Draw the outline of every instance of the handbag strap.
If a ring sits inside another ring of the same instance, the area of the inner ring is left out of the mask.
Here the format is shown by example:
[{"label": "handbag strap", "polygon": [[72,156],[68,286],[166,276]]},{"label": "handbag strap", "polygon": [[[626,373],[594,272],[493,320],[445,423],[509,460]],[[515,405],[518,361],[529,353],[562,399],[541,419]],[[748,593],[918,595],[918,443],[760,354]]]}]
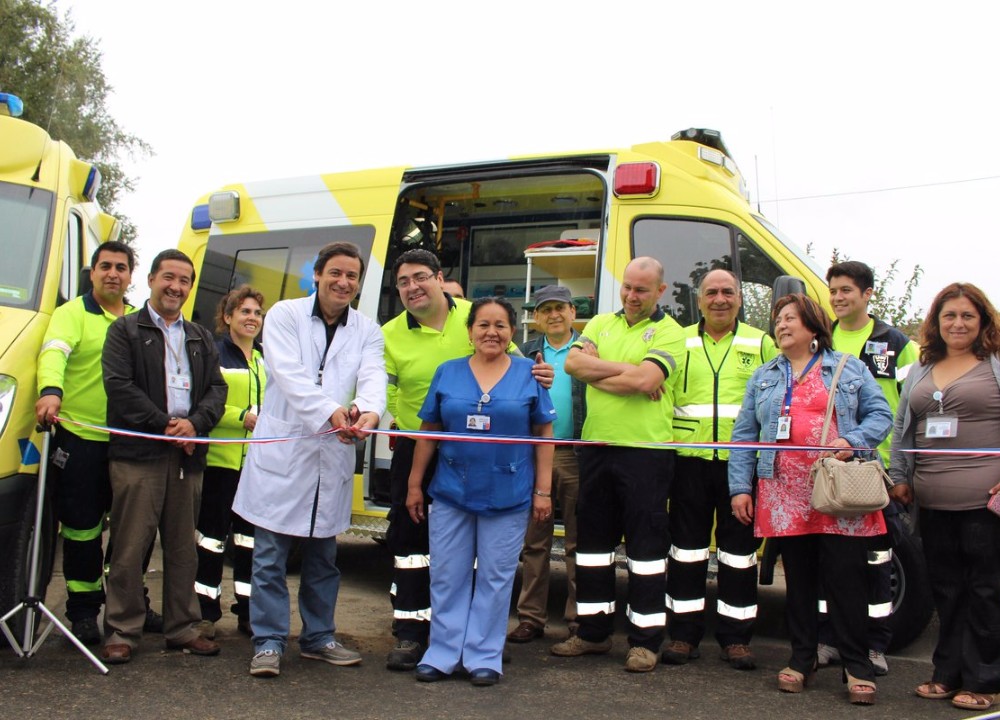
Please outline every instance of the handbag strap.
[{"label": "handbag strap", "polygon": [[835,405],[835,392],[843,369],[848,359],[848,355],[843,353],[833,375],[829,392],[828,402],[821,437],[821,445],[826,447],[829,428]]}]

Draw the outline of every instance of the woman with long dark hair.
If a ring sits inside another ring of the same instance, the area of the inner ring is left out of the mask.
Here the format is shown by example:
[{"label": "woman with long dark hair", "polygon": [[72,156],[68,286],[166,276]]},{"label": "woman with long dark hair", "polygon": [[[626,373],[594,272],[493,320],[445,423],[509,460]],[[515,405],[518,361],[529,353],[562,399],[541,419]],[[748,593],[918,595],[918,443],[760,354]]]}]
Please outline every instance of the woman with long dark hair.
[{"label": "woman with long dark hair", "polygon": [[1000,518],[986,507],[1000,491],[1000,455],[972,454],[948,455],[934,450],[1000,447],[1000,319],[994,306],[977,286],[955,282],[937,293],[921,329],[921,363],[911,369],[903,386],[894,427],[890,472],[894,483],[893,496],[908,505],[915,497],[919,507],[919,524],[931,587],[940,620],[938,641],[933,656],[934,670],[931,679],[917,686],[915,694],[928,699],[952,699],[953,706],[982,712],[992,707],[1000,690]]}]

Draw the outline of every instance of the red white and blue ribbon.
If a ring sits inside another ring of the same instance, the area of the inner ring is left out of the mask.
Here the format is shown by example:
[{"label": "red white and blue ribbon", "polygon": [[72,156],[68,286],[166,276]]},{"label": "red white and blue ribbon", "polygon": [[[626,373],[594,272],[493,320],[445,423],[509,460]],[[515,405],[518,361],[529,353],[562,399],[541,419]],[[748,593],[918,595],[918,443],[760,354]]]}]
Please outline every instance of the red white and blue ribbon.
[{"label": "red white and blue ribbon", "polygon": [[[654,449],[677,449],[751,451],[765,450],[814,452],[823,451],[836,452],[847,448],[832,446],[806,445],[794,445],[785,443],[743,442],[688,443],[670,442],[625,443],[585,440],[576,440],[520,436],[490,435],[436,431],[407,431],[395,429],[369,429],[361,432],[368,434],[440,441],[463,442],[480,442],[535,445],[540,444],[604,447],[634,447]],[[293,436],[237,438],[171,436],[97,425],[56,417],[56,421],[111,434],[153,440],[202,444],[264,444],[305,440],[338,434],[342,429],[332,428],[315,433]],[[969,448],[923,449],[910,448],[898,450],[903,453],[945,455],[1000,455],[1000,448]],[[853,447],[853,451],[871,451],[875,448]]]}]

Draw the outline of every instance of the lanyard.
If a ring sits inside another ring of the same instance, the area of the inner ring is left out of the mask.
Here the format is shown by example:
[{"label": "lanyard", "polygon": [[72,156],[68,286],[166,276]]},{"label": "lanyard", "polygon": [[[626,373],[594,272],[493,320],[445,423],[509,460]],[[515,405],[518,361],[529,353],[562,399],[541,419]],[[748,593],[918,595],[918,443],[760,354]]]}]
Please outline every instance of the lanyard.
[{"label": "lanyard", "polygon": [[171,340],[171,335],[168,331],[163,331],[165,344],[175,362],[176,371],[179,375],[181,371],[181,353],[184,352],[184,346],[186,338],[186,334],[182,331],[180,335],[181,340],[181,352],[178,353]]},{"label": "lanyard", "polygon": [[[783,404],[782,415],[789,416],[792,400],[793,382],[793,378],[790,360],[785,366],[786,372],[786,391]],[[799,377],[804,377],[820,357],[820,353],[816,352],[810,360],[802,372]]]}]

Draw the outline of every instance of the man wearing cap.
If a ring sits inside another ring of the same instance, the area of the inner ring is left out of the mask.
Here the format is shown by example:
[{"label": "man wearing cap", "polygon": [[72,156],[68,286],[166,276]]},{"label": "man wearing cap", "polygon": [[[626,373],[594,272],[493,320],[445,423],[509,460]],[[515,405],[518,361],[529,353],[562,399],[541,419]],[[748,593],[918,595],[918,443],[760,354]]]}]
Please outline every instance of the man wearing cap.
[{"label": "man wearing cap", "polygon": [[671,441],[675,370],[686,346],[682,328],[657,305],[665,288],[662,265],[653,257],[637,257],[625,267],[620,288],[622,311],[598,315],[590,320],[569,352],[564,367],[569,374],[587,384],[587,410],[582,439],[611,443],[610,447],[584,446],[580,454],[581,477],[578,502],[577,587],[577,634],[551,648],[553,655],[568,657],[609,652],[615,612],[615,552],[624,534],[629,577],[627,614],[629,647],[624,668],[630,672],[648,672],[655,669],[665,630],[666,559],[669,543],[667,504],[674,471],[675,451],[638,445]]},{"label": "man wearing cap", "polygon": [[[572,343],[580,336],[573,327],[576,311],[569,288],[551,285],[536,290],[533,299],[533,321],[542,333],[523,344],[520,348],[525,357],[534,358],[541,354],[545,362],[553,366],[556,375],[549,393],[558,414],[553,429],[555,438],[580,439],[585,412],[585,384],[565,373],[564,364]],[[523,561],[522,586],[517,605],[519,625],[506,636],[509,642],[524,643],[543,636],[546,623],[550,574],[550,558],[555,520],[550,516],[546,521],[529,520],[521,556]],[[576,630],[576,601],[575,562],[577,529],[576,512],[579,478],[579,468],[575,448],[570,445],[556,445],[553,463],[553,492],[557,498],[565,529],[564,542],[567,583],[567,597],[564,614],[571,636]]]},{"label": "man wearing cap", "polygon": [[[756,551],[760,541],[754,537],[753,526],[740,524],[731,512],[728,478],[728,450],[679,448],[670,501],[670,545],[666,600],[670,641],[661,653],[664,663],[680,665],[699,656],[698,646],[705,632],[706,578],[714,520],[718,563],[718,587],[716,636],[724,659],[735,669],[750,670],[756,666],[749,644],[757,611],[757,574]],[[698,306],[703,319],[685,329],[686,352],[678,371],[674,402],[674,440],[679,443],[717,443],[730,441],[733,424],[741,406],[749,378],[758,367],[776,355],[774,342],[763,331],[738,320],[742,299],[738,278],[726,268],[709,271],[698,286]]]}]

